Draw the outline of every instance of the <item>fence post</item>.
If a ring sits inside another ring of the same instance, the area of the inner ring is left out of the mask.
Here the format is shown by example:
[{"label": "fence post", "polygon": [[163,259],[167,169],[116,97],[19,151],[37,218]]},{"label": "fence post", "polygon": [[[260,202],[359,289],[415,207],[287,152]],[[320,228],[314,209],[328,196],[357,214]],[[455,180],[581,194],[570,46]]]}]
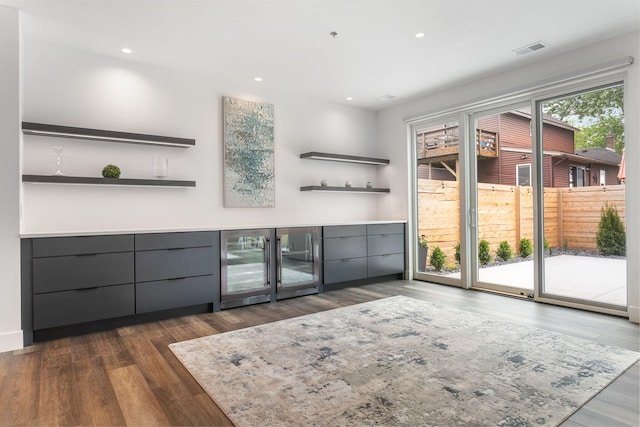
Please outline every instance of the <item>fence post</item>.
[{"label": "fence post", "polygon": [[514,200],[515,208],[515,243],[514,248],[518,247],[521,237],[521,219],[522,215],[521,210],[521,186],[514,186],[514,192],[515,202]]},{"label": "fence post", "polygon": [[564,248],[565,246],[563,236],[563,221],[564,223],[563,214],[563,188],[559,188],[557,192],[558,194],[558,211],[557,215],[558,227],[558,243],[559,247]]}]

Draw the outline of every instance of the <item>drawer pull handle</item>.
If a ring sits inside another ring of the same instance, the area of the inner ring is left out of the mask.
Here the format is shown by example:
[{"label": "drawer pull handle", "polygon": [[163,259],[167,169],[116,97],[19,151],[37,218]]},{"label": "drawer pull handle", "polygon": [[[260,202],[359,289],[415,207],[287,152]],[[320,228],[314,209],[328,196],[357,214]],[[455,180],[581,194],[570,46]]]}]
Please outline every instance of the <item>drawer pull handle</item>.
[{"label": "drawer pull handle", "polygon": [[179,277],[177,278],[172,278],[166,279],[170,281],[175,281],[184,280],[184,278],[183,277]]},{"label": "drawer pull handle", "polygon": [[90,287],[88,288],[83,288],[74,290],[77,292],[81,292],[92,291],[99,289],[99,287]]},{"label": "drawer pull handle", "polygon": [[95,253],[89,253],[85,254],[78,254],[75,256],[80,257],[85,257],[96,256],[99,254]]},{"label": "drawer pull handle", "polygon": [[172,251],[177,251],[184,250],[187,248],[170,248],[167,250]]}]

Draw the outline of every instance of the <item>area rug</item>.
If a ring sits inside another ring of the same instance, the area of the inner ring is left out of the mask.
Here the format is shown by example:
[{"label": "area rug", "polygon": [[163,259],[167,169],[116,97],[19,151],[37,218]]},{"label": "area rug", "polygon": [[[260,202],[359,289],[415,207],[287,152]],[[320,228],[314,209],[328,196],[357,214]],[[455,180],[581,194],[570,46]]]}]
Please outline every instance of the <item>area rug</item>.
[{"label": "area rug", "polygon": [[310,425],[317,426],[397,425],[446,426],[523,426],[556,425],[565,419],[640,358],[638,353],[498,320],[449,307],[398,296],[169,345],[171,350],[236,426]]}]

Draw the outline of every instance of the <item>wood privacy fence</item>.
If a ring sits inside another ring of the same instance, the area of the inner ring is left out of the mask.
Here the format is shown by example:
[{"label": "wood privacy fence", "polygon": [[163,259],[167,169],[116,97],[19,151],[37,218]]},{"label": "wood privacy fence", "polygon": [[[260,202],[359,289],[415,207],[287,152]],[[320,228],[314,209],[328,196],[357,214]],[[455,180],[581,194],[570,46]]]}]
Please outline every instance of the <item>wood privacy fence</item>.
[{"label": "wood privacy fence", "polygon": [[[565,247],[572,249],[597,250],[596,237],[601,214],[601,209],[605,202],[616,206],[622,222],[626,225],[625,194],[625,185],[569,188],[544,188],[544,236],[551,247]],[[491,250],[495,252],[501,242],[507,240],[515,254],[521,238],[529,238],[533,243],[533,187],[511,186],[479,183],[478,188],[478,222],[479,238],[489,241]],[[418,223],[419,233],[428,236],[430,250],[439,245],[452,262],[456,244],[460,241],[459,218],[460,195],[458,182],[420,179],[418,183]]]}]

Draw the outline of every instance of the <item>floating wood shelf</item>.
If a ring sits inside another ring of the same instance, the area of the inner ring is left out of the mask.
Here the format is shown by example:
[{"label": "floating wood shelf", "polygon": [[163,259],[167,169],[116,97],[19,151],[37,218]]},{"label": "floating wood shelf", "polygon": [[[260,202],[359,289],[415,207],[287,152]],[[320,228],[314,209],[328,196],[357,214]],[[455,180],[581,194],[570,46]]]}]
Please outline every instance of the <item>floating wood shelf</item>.
[{"label": "floating wood shelf", "polygon": [[390,193],[390,189],[386,188],[376,188],[354,187],[346,187],[324,186],[304,186],[299,188],[302,191],[310,191],[333,192],[340,192],[363,193],[368,193],[381,194]]},{"label": "floating wood shelf", "polygon": [[337,154],[317,152],[308,152],[306,153],[300,154],[300,158],[307,159],[321,160],[334,161],[356,163],[376,165],[389,165],[389,159],[382,159],[378,158],[357,156]]},{"label": "floating wood shelf", "polygon": [[148,179],[110,178],[92,177],[83,177],[59,175],[22,175],[22,181],[26,183],[70,184],[95,185],[139,186],[174,187],[196,187],[196,181]]},{"label": "floating wood shelf", "polygon": [[24,134],[54,137],[80,139],[111,142],[154,145],[188,148],[195,145],[195,139],[191,139],[172,137],[105,130],[35,123],[29,122],[22,122],[22,129]]}]

